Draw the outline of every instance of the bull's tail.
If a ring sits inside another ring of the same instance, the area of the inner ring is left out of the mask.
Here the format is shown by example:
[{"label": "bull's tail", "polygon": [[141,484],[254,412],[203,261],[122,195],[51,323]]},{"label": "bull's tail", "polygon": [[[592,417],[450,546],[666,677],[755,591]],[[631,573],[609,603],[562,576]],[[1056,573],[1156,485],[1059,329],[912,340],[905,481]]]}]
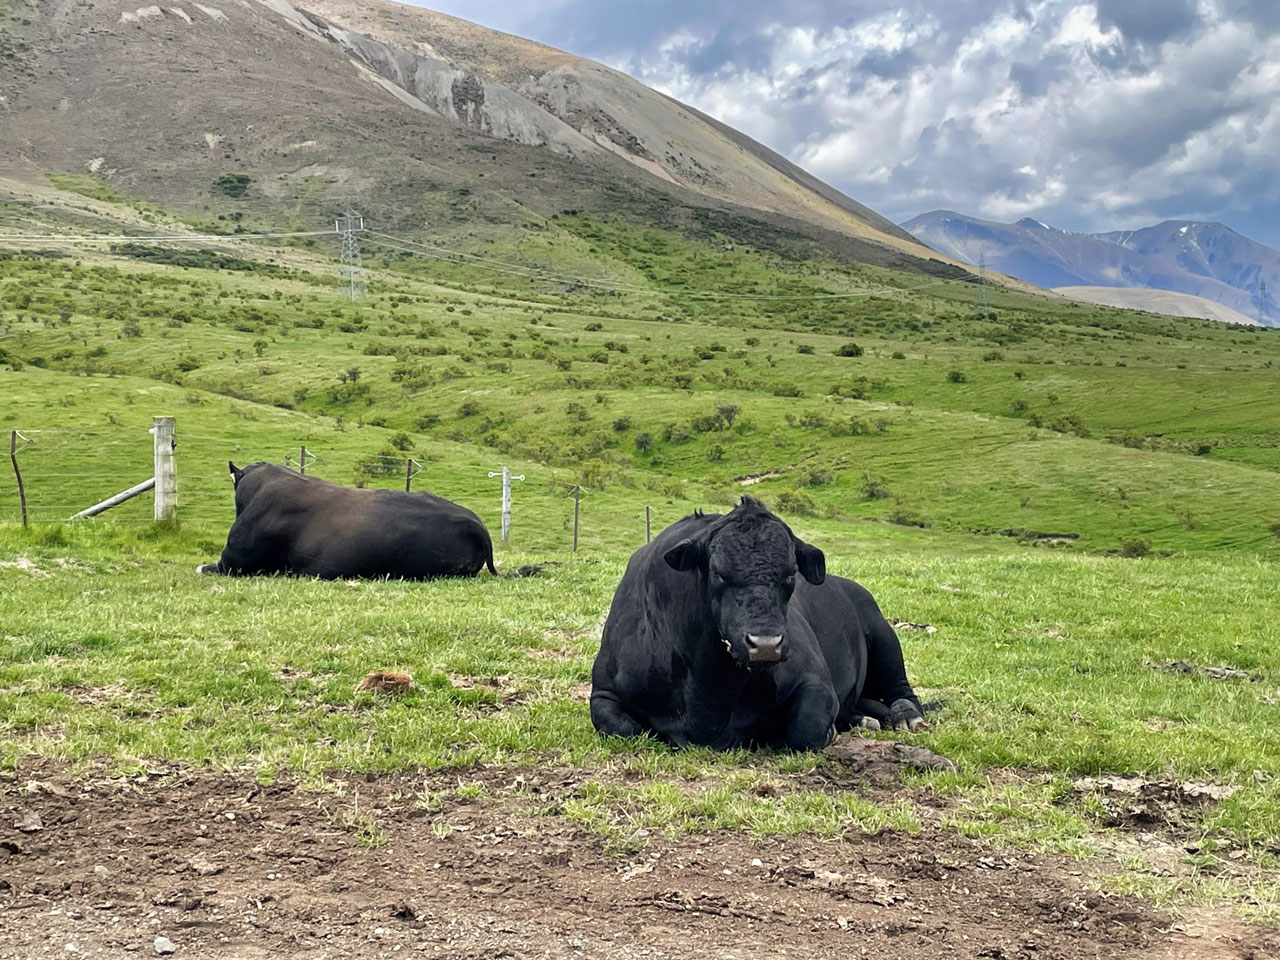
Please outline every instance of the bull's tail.
[{"label": "bull's tail", "polygon": [[491,541],[488,542],[486,550],[485,565],[490,573],[496,576],[497,572],[493,558],[493,550]]}]

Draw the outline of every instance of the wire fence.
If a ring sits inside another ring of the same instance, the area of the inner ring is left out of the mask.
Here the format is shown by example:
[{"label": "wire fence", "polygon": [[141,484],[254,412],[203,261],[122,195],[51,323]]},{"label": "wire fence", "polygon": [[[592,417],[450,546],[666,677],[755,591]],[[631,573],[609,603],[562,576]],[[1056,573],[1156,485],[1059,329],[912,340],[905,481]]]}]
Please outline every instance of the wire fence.
[{"label": "wire fence", "polygon": [[[508,476],[509,493],[503,496],[502,463],[494,469],[446,464],[417,450],[363,449],[305,437],[265,440],[224,434],[176,432],[177,519],[184,525],[226,529],[236,517],[229,462],[241,468],[252,462],[271,462],[311,477],[350,486],[429,492],[473,509],[489,526],[497,544],[499,529],[511,527],[513,544],[559,543],[576,552],[585,537],[617,539],[619,523],[628,521],[628,543],[648,542],[659,511],[649,504],[635,502],[637,490],[595,514],[592,501],[603,492],[554,474],[553,470],[521,467],[522,474]],[[25,427],[8,432],[13,451],[8,481],[0,483],[0,523],[26,523],[33,526],[106,522],[138,527],[154,524],[153,497],[145,491],[93,518],[73,519],[76,514],[154,477],[154,438],[141,426],[116,430]],[[676,507],[663,507],[668,523],[675,518]],[[382,437],[358,440],[367,445]]]}]

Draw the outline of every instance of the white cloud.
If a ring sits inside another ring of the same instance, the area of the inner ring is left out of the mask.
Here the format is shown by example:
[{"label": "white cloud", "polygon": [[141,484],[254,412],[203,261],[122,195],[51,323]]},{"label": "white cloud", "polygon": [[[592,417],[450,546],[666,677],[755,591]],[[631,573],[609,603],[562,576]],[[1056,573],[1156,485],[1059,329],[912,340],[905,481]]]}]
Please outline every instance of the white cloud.
[{"label": "white cloud", "polygon": [[589,0],[534,0],[505,8],[522,10],[523,23],[496,24],[607,62],[761,140],[856,198],[899,220],[941,206],[995,218],[1030,215],[1074,229],[1103,229],[1168,216],[1250,216],[1280,239],[1280,74],[1280,2],[1273,0],[794,0],[785,6],[766,0],[658,0],[622,8]]}]

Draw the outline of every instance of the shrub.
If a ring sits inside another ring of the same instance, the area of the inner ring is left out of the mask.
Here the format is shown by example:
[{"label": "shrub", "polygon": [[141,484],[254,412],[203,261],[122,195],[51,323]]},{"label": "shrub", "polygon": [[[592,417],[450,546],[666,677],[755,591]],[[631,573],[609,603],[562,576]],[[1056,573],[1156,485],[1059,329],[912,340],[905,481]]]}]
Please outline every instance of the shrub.
[{"label": "shrub", "polygon": [[777,498],[775,506],[779,512],[802,516],[811,516],[817,513],[816,506],[808,495],[801,491],[783,491]]},{"label": "shrub", "polygon": [[632,428],[632,419],[624,416],[617,419],[613,423],[613,429],[617,432],[624,432]]},{"label": "shrub", "polygon": [[1121,545],[1120,552],[1121,556],[1129,558],[1139,558],[1148,556],[1151,552],[1151,547],[1150,543],[1146,538],[1138,537],[1132,537],[1124,540]]},{"label": "shrub", "polygon": [[1067,413],[1059,416],[1046,424],[1048,428],[1060,433],[1069,434],[1084,438],[1090,437],[1091,433],[1077,414]]},{"label": "shrub", "polygon": [[904,352],[900,351],[894,351],[891,355],[891,359],[898,360],[905,360],[906,356]]},{"label": "shrub", "polygon": [[223,174],[214,184],[215,191],[232,198],[243,198],[246,194],[249,186],[252,182],[252,178],[244,174]]},{"label": "shrub", "polygon": [[969,381],[967,376],[962,370],[954,369],[949,371],[946,377],[947,382],[960,384]]},{"label": "shrub", "polygon": [[603,329],[603,324],[599,322],[591,322],[586,325],[584,329],[589,332],[602,331]]},{"label": "shrub", "polygon": [[835,355],[841,357],[859,357],[863,356],[864,352],[863,348],[855,342],[850,341],[842,345],[835,351]]},{"label": "shrub", "polygon": [[353,479],[354,485],[358,487],[364,487],[373,479],[399,475],[405,461],[398,450],[389,446],[379,452],[360,458],[356,461]]},{"label": "shrub", "polygon": [[390,445],[395,449],[404,452],[412,450],[414,445],[412,438],[406,432],[402,431],[395,434],[389,441]]},{"label": "shrub", "polygon": [[992,350],[982,356],[982,361],[987,362],[998,361],[1003,360],[1003,354],[998,350]]},{"label": "shrub", "polygon": [[810,355],[815,353],[814,346],[808,344],[802,344],[797,347],[797,354],[806,354]]},{"label": "shrub", "polygon": [[636,451],[643,453],[651,449],[653,442],[653,438],[651,434],[647,432],[641,432],[635,436],[634,440]]},{"label": "shrub", "polygon": [[822,486],[834,482],[834,474],[830,471],[814,468],[807,468],[796,477],[795,483],[796,487],[801,488],[812,486]]},{"label": "shrub", "polygon": [[886,478],[868,472],[864,472],[861,485],[861,492],[864,499],[883,499],[889,496]]},{"label": "shrub", "polygon": [[707,459],[711,462],[718,462],[724,459],[725,453],[723,446],[719,444],[712,444],[707,451]]},{"label": "shrub", "polygon": [[481,411],[481,407],[477,400],[470,399],[463,402],[458,409],[458,413],[460,417],[470,417],[478,415]]}]

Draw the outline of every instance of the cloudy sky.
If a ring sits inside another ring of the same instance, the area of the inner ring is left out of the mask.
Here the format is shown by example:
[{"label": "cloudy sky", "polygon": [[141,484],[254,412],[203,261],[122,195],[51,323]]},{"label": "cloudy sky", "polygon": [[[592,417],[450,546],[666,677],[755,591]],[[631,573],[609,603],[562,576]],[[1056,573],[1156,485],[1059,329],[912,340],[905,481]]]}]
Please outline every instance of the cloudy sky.
[{"label": "cloudy sky", "polygon": [[939,207],[1006,221],[1029,215],[1074,231],[1130,228],[1169,218],[1215,219],[1280,248],[1280,0],[695,0],[417,0],[427,6],[603,61],[744,131],[896,221]]}]

